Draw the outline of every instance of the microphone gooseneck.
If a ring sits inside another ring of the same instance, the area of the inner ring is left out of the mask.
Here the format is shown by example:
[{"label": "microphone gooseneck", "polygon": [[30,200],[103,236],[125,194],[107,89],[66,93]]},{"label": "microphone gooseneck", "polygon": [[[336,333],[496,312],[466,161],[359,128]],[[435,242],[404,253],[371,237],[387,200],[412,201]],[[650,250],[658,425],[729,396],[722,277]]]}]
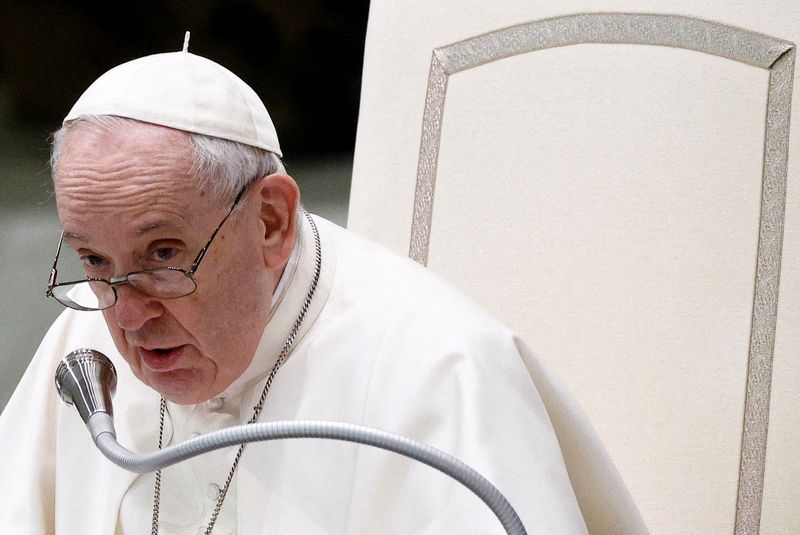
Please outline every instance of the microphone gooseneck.
[{"label": "microphone gooseneck", "polygon": [[77,349],[67,354],[57,367],[55,378],[56,387],[59,395],[66,404],[75,406],[84,422],[88,424],[92,415],[101,412],[113,416],[112,398],[116,390],[117,378],[116,371],[110,360],[100,352],[92,349]]},{"label": "microphone gooseneck", "polygon": [[116,372],[110,360],[97,350],[79,349],[68,354],[57,367],[55,380],[59,395],[65,403],[76,407],[87,426],[98,449],[114,464],[133,472],[152,472],[209,451],[244,443],[282,439],[311,438],[332,439],[357,443],[395,452],[433,467],[464,485],[484,502],[494,513],[509,535],[525,535],[526,531],[515,510],[498,489],[476,471],[461,461],[431,446],[388,432],[363,426],[338,422],[300,420],[245,424],[209,433],[149,454],[138,454],[126,449],[116,441],[111,400],[116,388]]}]

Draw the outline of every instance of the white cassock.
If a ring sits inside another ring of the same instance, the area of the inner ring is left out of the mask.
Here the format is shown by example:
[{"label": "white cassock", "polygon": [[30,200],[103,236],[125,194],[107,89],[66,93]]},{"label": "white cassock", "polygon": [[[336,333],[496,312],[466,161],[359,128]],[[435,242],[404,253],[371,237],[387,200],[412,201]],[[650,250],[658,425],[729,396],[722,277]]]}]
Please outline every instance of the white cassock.
[{"label": "white cassock", "polygon": [[[457,291],[424,268],[361,239],[320,218],[315,218],[321,235],[322,267],[318,288],[289,359],[278,372],[259,421],[294,419],[336,420],[384,429],[430,444],[466,462],[499,488],[518,512],[529,533],[578,534],[587,532],[551,419],[536,383],[543,365],[517,337]],[[58,400],[52,379],[59,359],[76,348],[89,347],[105,353],[116,365],[119,380],[114,406],[118,441],[134,451],[147,452],[158,447],[159,395],[135,379],[114,346],[101,313],[67,310],[54,322],[0,419],[0,525],[4,534],[139,534],[150,533],[154,474],[135,475],[113,465],[97,451],[78,413]],[[300,439],[248,444],[214,530],[214,534],[504,534],[499,521],[480,500],[455,481],[425,465],[379,449],[328,440]],[[275,297],[274,310],[253,361],[245,373],[218,398],[193,406],[168,405],[164,436],[166,445],[219,428],[246,422],[306,296],[315,270],[315,246],[309,223],[304,221],[301,238]],[[162,471],[160,533],[202,534],[236,450],[230,447]]]}]

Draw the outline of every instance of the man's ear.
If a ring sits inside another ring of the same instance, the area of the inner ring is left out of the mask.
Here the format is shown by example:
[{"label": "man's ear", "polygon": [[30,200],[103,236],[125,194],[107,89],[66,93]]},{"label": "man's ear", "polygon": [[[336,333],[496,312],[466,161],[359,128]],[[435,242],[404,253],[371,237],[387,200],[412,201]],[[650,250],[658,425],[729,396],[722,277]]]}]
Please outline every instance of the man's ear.
[{"label": "man's ear", "polygon": [[283,269],[288,261],[294,242],[296,230],[296,212],[300,196],[299,188],[293,179],[285,174],[273,174],[264,177],[257,182],[255,192],[260,199],[259,213],[263,238],[262,242],[264,262],[267,267],[274,270]]}]

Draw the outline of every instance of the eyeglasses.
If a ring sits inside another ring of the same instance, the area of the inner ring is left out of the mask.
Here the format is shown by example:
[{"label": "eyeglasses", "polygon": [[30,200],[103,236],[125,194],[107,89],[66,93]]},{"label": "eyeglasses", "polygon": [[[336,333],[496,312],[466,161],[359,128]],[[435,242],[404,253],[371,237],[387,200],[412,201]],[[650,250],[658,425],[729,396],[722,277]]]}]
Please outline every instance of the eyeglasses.
[{"label": "eyeglasses", "polygon": [[165,267],[131,272],[124,276],[114,277],[109,280],[98,278],[93,278],[57,283],[57,265],[64,238],[64,231],[62,230],[46,291],[46,295],[53,298],[64,306],[81,311],[95,311],[110,308],[117,302],[117,287],[128,284],[143,294],[160,299],[170,299],[188,296],[198,288],[194,275],[212,242],[222,226],[232,213],[246,191],[248,184],[239,191],[230,209],[213,233],[207,243],[199,252],[188,271],[174,267]]}]

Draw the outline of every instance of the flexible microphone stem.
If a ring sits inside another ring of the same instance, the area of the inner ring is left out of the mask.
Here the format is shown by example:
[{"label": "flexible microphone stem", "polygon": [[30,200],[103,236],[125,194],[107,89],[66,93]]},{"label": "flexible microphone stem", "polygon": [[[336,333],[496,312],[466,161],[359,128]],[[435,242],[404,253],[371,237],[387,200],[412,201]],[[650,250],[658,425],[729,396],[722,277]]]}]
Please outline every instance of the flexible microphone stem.
[{"label": "flexible microphone stem", "polygon": [[363,426],[338,422],[307,420],[279,421],[239,425],[203,435],[149,454],[136,454],[117,443],[111,408],[111,397],[116,378],[111,361],[95,350],[77,350],[66,356],[56,372],[56,384],[62,399],[69,404],[74,404],[86,423],[97,447],[111,462],[127,470],[139,473],[152,472],[216,449],[252,442],[296,438],[317,438],[347,441],[380,448],[414,459],[434,468],[460,482],[475,494],[492,510],[509,535],[527,535],[518,514],[498,489],[476,471],[461,461],[433,447],[396,434]]},{"label": "flexible microphone stem", "polygon": [[114,436],[112,418],[104,413],[98,413],[90,419],[89,426],[98,449],[115,464],[127,470],[140,473],[155,471],[198,455],[222,448],[246,443],[281,439],[314,438],[341,440],[376,447],[397,453],[424,463],[446,474],[463,484],[483,501],[497,517],[509,535],[525,535],[526,531],[514,509],[497,488],[472,468],[455,458],[435,448],[392,433],[368,427],[338,422],[307,420],[279,421],[241,425],[206,434],[149,454],[136,454],[120,445]]}]

